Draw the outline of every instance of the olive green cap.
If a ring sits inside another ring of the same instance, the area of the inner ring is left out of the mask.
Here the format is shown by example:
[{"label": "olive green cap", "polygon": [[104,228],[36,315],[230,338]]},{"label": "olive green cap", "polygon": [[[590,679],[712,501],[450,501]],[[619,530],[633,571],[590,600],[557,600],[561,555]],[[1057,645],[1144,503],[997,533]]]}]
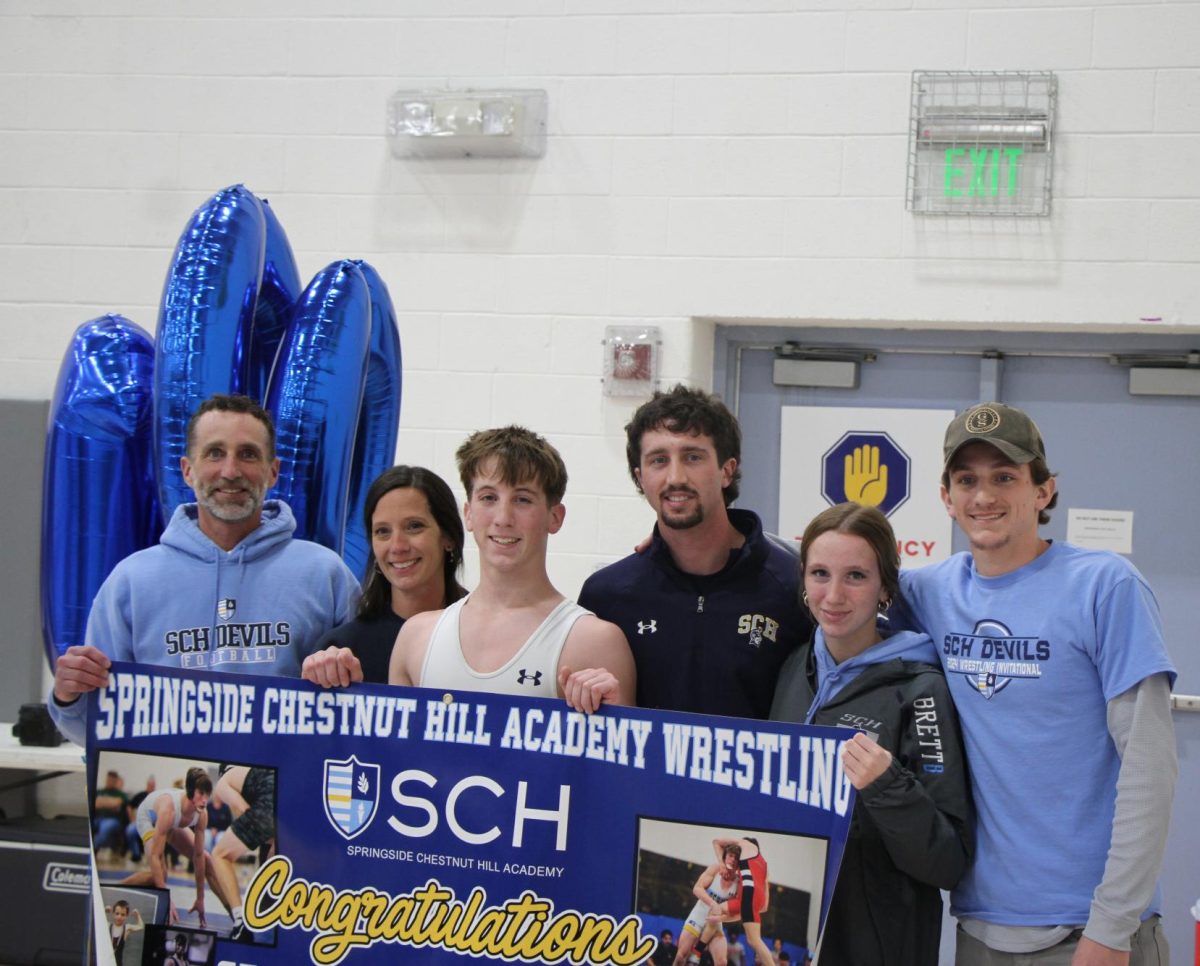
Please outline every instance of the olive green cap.
[{"label": "olive green cap", "polygon": [[985,442],[995,447],[1016,465],[1026,464],[1036,459],[1045,460],[1045,448],[1041,434],[1033,420],[1021,410],[995,402],[986,402],[975,405],[957,416],[948,427],[944,439],[944,469],[948,470],[955,455],[962,447],[974,442]]}]

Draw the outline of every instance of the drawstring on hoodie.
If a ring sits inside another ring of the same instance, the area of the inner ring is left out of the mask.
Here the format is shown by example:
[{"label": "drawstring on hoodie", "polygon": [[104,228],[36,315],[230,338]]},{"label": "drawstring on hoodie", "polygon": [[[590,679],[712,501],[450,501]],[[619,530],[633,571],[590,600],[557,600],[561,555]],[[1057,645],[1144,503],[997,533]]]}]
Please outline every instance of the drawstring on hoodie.
[{"label": "drawstring on hoodie", "polygon": [[812,655],[817,671],[817,684],[812,703],[805,716],[805,723],[811,723],[817,712],[834,698],[869,666],[897,659],[927,663],[937,665],[939,661],[936,650],[931,640],[923,634],[907,631],[890,634],[877,644],[839,664],[834,662],[824,642],[823,633],[818,627]]},{"label": "drawstring on hoodie", "polygon": [[209,631],[215,643],[220,608],[223,567],[227,565],[238,567],[239,573],[233,586],[240,587],[246,585],[249,563],[280,544],[292,540],[295,524],[290,509],[276,500],[264,501],[262,516],[259,527],[228,552],[218,547],[199,530],[195,506],[187,503],[178,507],[162,536],[162,543],[209,564],[213,564],[212,606]]}]

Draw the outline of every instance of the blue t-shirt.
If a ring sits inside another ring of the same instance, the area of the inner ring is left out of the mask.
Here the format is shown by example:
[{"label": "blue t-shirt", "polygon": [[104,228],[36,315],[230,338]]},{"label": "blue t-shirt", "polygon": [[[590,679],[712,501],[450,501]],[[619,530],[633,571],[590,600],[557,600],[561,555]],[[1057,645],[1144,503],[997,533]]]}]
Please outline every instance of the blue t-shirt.
[{"label": "blue t-shirt", "polygon": [[[1120,761],[1107,727],[1107,702],[1157,672],[1176,676],[1164,644],[1157,601],[1135,567],[1115,554],[1055,543],[1030,564],[998,577],[980,577],[968,552],[941,563],[902,574],[903,595],[914,622],[932,636],[961,719],[978,817],[975,863],[951,895],[953,915],[1007,925],[1055,925],[1087,922],[1094,889],[1101,881],[1110,844]],[[1157,892],[1149,912],[1157,912],[1160,898]]]}]

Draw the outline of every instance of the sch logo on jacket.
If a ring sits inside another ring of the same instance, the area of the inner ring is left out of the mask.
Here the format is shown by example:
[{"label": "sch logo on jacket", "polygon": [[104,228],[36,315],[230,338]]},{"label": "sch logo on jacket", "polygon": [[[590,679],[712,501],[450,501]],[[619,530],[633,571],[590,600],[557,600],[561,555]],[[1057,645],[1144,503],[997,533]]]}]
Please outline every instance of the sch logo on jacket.
[{"label": "sch logo on jacket", "polygon": [[776,642],[779,628],[779,622],[767,616],[755,613],[741,615],[738,620],[738,635],[748,636],[750,645],[757,648],[761,646],[764,639],[771,642]]}]

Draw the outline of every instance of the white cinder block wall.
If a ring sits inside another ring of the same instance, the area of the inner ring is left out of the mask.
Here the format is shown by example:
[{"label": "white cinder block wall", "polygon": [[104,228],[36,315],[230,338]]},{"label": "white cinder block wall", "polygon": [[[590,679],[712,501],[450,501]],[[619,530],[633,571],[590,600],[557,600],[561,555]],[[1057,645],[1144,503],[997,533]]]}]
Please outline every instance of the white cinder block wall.
[{"label": "white cinder block wall", "polygon": [[[622,427],[632,406],[600,396],[601,339],[606,323],[652,322],[664,329],[665,379],[711,385],[713,318],[996,324],[1136,325],[1146,315],[1186,328],[1200,323],[1200,3],[966,0],[304,0],[300,2],[7,0],[0,4],[0,384],[8,397],[48,398],[69,335],[80,321],[115,310],[152,329],[170,252],[191,211],[216,189],[238,181],[269,198],[291,237],[305,279],[336,257],[365,257],[384,274],[399,313],[406,369],[399,460],[426,464],[453,479],[453,450],[469,430],[516,420],[546,433],[564,452],[571,474],[566,528],[552,543],[552,576],[570,594],[596,564],[624,553],[651,521],[624,472]],[[912,69],[1055,69],[1061,81],[1053,216],[1031,220],[914,218],[904,210],[907,104]],[[399,161],[391,158],[383,136],[385,98],[396,88],[543,87],[550,93],[550,148],[542,161]]]},{"label": "white cinder block wall", "polygon": [[[468,431],[517,419],[547,434],[562,449],[572,474],[566,527],[552,542],[551,575],[572,595],[593,567],[625,552],[651,521],[624,472],[622,427],[632,406],[600,397],[600,342],[605,324],[649,322],[663,327],[666,379],[712,385],[712,320],[842,320],[846,323],[1136,325],[1142,316],[1195,330],[1200,312],[1200,3],[1085,0],[634,0],[138,0],[0,0],[0,394],[48,399],[67,339],[81,321],[116,310],[152,330],[169,255],[191,212],[218,188],[240,181],[270,200],[290,235],[305,279],[337,257],[365,257],[384,274],[399,311],[406,375],[398,460],[428,465],[453,480],[453,450]],[[1052,69],[1060,80],[1053,216],[1035,220],[914,218],[904,210],[907,103],[912,69]],[[542,161],[396,161],[383,138],[385,98],[396,89],[424,87],[543,87],[550,93],[550,148]],[[1170,925],[1184,941],[1189,927],[1177,895]]]}]

